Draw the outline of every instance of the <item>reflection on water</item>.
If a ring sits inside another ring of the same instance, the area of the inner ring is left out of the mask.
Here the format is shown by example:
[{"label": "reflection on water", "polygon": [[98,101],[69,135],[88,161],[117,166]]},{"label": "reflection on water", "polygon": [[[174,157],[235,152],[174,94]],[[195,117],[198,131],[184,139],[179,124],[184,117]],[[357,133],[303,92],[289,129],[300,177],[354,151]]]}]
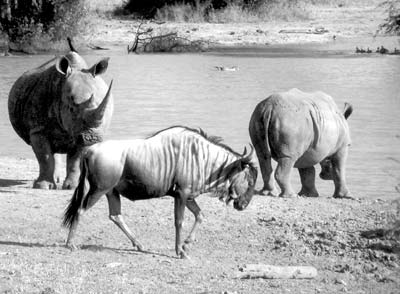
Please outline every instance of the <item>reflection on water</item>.
[{"label": "reflection on water", "polygon": [[[115,110],[112,125],[107,137],[115,139],[144,137],[160,129],[174,125],[185,125],[202,128],[208,133],[222,136],[227,144],[241,152],[244,146],[250,142],[248,135],[248,122],[255,105],[271,93],[296,87],[305,91],[321,90],[333,96],[340,107],[347,101],[354,105],[354,112],[349,119],[353,142],[348,161],[348,183],[356,197],[375,197],[396,196],[395,187],[400,181],[400,58],[395,56],[383,56],[377,55],[365,57],[342,55],[315,58],[303,55],[297,57],[293,55],[276,57],[260,54],[255,59],[255,54],[232,52],[228,54],[144,55],[127,55],[123,52],[112,51],[109,68],[104,77],[107,83],[114,78],[113,92],[115,101]],[[39,65],[52,57],[53,56],[29,56],[6,58],[0,57],[0,155],[35,158],[32,151],[13,131],[8,119],[7,102],[8,93],[15,79],[24,71]],[[318,180],[317,185],[322,195],[330,195],[333,191],[333,184],[324,182]],[[240,70],[233,72],[217,71],[214,66],[238,66]],[[91,55],[85,57],[90,64],[102,57]],[[293,182],[298,183],[298,174],[293,172]]]}]

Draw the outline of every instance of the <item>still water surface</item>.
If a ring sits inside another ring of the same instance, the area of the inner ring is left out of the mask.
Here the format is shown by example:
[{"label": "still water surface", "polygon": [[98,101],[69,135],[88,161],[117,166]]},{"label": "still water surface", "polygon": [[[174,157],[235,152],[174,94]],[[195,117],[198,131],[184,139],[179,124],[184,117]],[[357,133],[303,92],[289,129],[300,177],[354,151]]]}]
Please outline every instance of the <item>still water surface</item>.
[{"label": "still water surface", "polygon": [[[104,52],[111,57],[108,70],[104,77],[107,83],[114,79],[113,91],[115,107],[112,125],[106,137],[115,139],[144,137],[160,129],[175,125],[184,125],[203,128],[207,133],[223,137],[226,143],[241,152],[246,144],[250,142],[248,135],[248,124],[250,116],[257,103],[275,91],[282,91],[295,87],[305,91],[321,90],[333,96],[340,108],[345,101],[354,105],[354,111],[349,121],[353,141],[348,162],[347,176],[350,188],[357,197],[398,197],[395,187],[400,184],[400,56],[392,56],[316,55],[309,54],[271,55],[248,51],[244,52],[236,51],[201,54],[176,55],[172,54],[146,55],[127,55],[123,51]],[[50,59],[51,55],[0,58],[0,156],[9,156],[35,158],[33,152],[16,134],[9,123],[7,107],[8,93],[14,81],[26,70],[37,66]],[[324,196],[332,195],[334,184],[317,180],[317,187]],[[238,66],[239,70],[235,72],[219,72],[214,66]],[[83,55],[90,65],[103,56],[88,52],[92,55]],[[298,176],[296,170],[293,174],[293,181],[298,184]]]}]

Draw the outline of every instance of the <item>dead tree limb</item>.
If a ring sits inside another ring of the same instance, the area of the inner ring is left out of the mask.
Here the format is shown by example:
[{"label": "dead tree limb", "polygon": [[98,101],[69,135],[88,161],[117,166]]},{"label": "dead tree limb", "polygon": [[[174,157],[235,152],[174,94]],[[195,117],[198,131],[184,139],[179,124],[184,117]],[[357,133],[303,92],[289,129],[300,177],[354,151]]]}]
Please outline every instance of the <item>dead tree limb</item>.
[{"label": "dead tree limb", "polygon": [[261,264],[248,264],[243,267],[238,274],[238,278],[243,279],[263,278],[266,279],[311,279],[317,277],[317,269],[311,266],[277,266]]}]

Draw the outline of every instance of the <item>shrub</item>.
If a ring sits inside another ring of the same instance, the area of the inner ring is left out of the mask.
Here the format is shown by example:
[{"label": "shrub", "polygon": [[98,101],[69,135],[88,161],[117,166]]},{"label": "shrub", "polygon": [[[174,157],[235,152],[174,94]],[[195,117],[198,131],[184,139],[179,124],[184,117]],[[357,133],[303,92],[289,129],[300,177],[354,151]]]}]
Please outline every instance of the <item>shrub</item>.
[{"label": "shrub", "polygon": [[0,19],[0,24],[3,31],[7,34],[10,41],[18,43],[25,42],[31,42],[35,40],[43,38],[55,41],[63,39],[67,36],[74,36],[81,30],[81,21],[87,12],[84,4],[85,0],[44,0],[40,1],[32,0],[3,0],[2,11]]},{"label": "shrub", "polygon": [[188,22],[214,22],[218,23],[241,22],[254,22],[280,19],[287,20],[308,18],[308,13],[304,1],[294,0],[246,0],[242,1],[236,0],[225,1],[224,6],[218,9],[214,7],[212,1],[201,1],[197,0],[192,4],[176,4],[166,5],[158,9],[155,15],[156,19],[165,21]]},{"label": "shrub", "polygon": [[395,34],[400,35],[400,1],[398,0],[391,0],[389,1],[384,1],[381,5],[386,7],[386,11],[388,14],[388,16],[383,24],[381,24],[378,30],[380,32]]}]

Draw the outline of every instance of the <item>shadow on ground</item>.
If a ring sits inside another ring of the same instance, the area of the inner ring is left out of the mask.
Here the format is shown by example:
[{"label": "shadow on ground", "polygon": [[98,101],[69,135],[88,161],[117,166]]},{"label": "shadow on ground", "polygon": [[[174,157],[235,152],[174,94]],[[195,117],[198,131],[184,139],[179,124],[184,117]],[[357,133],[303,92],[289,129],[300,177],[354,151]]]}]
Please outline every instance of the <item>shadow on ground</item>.
[{"label": "shadow on ground", "polygon": [[8,187],[20,185],[26,184],[27,181],[21,180],[4,179],[0,179],[0,187]]}]

